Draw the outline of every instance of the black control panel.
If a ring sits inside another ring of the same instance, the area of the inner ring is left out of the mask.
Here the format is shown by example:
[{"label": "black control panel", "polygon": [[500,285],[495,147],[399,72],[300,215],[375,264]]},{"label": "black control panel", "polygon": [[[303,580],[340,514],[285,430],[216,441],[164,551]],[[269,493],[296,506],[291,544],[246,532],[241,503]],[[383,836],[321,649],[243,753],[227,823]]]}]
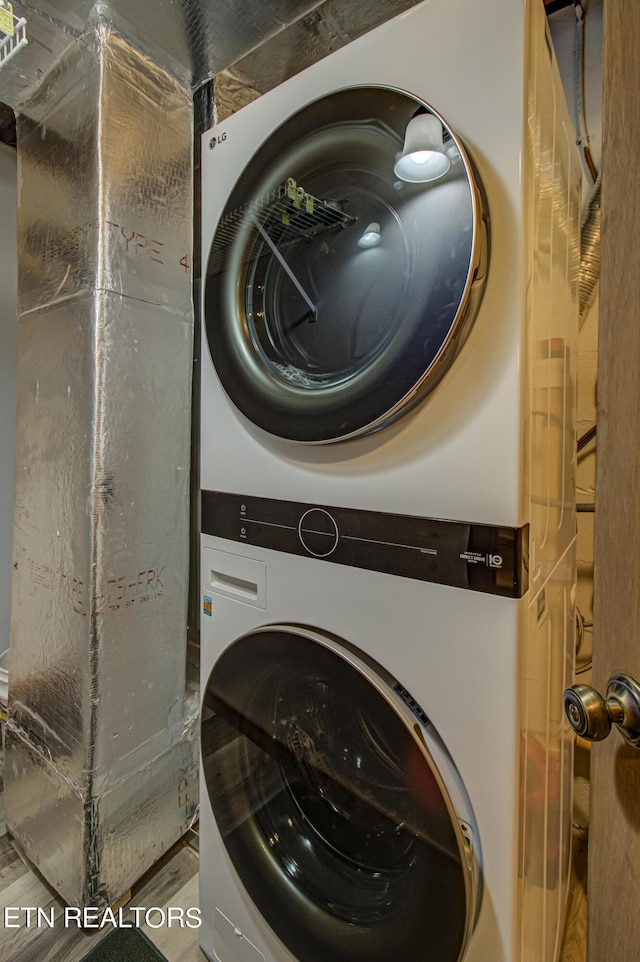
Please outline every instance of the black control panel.
[{"label": "black control panel", "polygon": [[202,530],[204,534],[324,561],[425,581],[520,599],[528,589],[528,526],[510,528],[385,513],[223,493],[218,491],[202,491]]},{"label": "black control panel", "polygon": [[202,530],[204,534],[339,564],[514,598],[522,597],[528,588],[528,525],[518,528],[474,524],[246,496],[202,490]]}]

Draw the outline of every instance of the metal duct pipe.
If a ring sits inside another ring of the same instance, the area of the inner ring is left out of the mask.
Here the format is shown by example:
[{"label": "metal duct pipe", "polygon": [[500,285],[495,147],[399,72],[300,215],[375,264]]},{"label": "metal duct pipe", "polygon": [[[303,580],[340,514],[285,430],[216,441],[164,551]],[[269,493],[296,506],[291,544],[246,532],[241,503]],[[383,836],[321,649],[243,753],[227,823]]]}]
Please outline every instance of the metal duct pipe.
[{"label": "metal duct pipe", "polygon": [[581,234],[581,262],[579,278],[579,289],[580,317],[583,321],[594,300],[600,273],[600,241],[601,219],[601,172],[593,187],[592,192],[583,215]]},{"label": "metal duct pipe", "polygon": [[[225,0],[151,0],[143,3],[133,3],[129,0],[65,0],[61,2],[44,2],[40,0],[13,0],[14,14],[25,19],[28,44],[2,67],[0,100],[17,109],[37,93],[46,76],[64,56],[69,47],[82,39],[88,25],[102,18],[111,24],[137,48],[170,71],[183,85],[195,88],[297,19],[310,12],[324,0],[244,0],[240,11],[238,4]],[[398,0],[384,0],[393,4]]]},{"label": "metal duct pipe", "polygon": [[5,774],[7,823],[30,859],[66,902],[100,907],[114,903],[188,828],[197,804],[197,692],[189,690],[185,678],[188,568],[190,405],[193,318],[190,264],[192,241],[192,105],[190,91],[132,46],[105,21],[97,21],[67,52],[18,116],[19,199],[18,220],[19,305],[18,398],[10,683]]},{"label": "metal duct pipe", "polygon": [[281,30],[266,39],[244,56],[236,59],[215,75],[215,120],[217,124],[250,102],[319,60],[416,4],[420,0],[383,0],[375,5],[366,0],[320,0],[313,9],[289,21]]}]

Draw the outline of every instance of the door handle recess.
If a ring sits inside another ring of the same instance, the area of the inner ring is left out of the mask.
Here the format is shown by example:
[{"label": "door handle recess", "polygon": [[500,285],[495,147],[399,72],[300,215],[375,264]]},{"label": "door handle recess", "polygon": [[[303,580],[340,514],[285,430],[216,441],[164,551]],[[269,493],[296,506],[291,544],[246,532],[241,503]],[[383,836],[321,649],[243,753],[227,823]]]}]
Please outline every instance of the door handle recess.
[{"label": "door handle recess", "polygon": [[622,673],[615,673],[609,680],[605,698],[596,690],[580,683],[565,690],[563,698],[564,709],[571,726],[577,735],[592,741],[601,741],[609,735],[612,725],[616,726],[624,739],[635,748],[640,748],[640,685],[631,677]]}]

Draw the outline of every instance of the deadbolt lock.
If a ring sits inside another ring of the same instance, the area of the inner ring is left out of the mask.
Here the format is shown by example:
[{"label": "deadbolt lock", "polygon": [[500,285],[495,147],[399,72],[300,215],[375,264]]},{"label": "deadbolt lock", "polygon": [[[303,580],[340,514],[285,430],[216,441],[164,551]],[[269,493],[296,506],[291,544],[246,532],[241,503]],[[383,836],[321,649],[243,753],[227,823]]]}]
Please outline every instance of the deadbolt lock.
[{"label": "deadbolt lock", "polygon": [[564,709],[572,728],[579,736],[592,741],[601,741],[609,735],[612,725],[616,726],[624,739],[634,747],[640,748],[640,685],[628,675],[618,673],[611,676],[608,684],[605,698],[595,689],[581,684],[570,687],[564,693]]}]

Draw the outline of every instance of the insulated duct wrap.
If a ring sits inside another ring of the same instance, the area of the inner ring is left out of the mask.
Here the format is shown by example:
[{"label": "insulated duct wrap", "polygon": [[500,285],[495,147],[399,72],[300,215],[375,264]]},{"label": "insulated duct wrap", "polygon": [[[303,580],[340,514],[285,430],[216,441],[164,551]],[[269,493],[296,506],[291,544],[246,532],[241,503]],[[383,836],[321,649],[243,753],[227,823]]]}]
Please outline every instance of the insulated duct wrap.
[{"label": "insulated duct wrap", "polygon": [[2,68],[1,100],[17,108],[39,93],[43,78],[58,62],[70,45],[93,33],[96,22],[106,22],[112,25],[136,47],[167,68],[184,87],[196,86],[318,6],[321,0],[245,0],[240,13],[236,0],[137,0],[109,0],[103,3],[92,0],[13,0],[14,14],[25,19],[28,44]]},{"label": "insulated duct wrap", "polygon": [[345,45],[416,4],[420,0],[385,0],[381,3],[372,4],[366,0],[325,0],[308,13],[300,17],[243,57],[236,60],[215,78],[216,123],[220,122],[259,95],[266,92]]},{"label": "insulated duct wrap", "polygon": [[6,770],[7,824],[29,857],[69,904],[110,905],[190,826],[197,801],[197,693],[188,691],[185,675],[188,568],[188,513],[192,328],[190,253],[192,242],[192,142],[190,93],[101,21],[94,34],[71,46],[41,91],[19,117],[20,190],[18,232],[20,310],[12,642]]},{"label": "insulated duct wrap", "polygon": [[14,14],[26,19],[28,44],[2,68],[0,100],[17,109],[39,92],[44,78],[64,56],[68,48],[94,32],[95,24],[104,21],[112,25],[135,46],[169,70],[183,86],[195,88],[232,64],[239,64],[236,75],[263,92],[346,43],[415,4],[420,0],[381,0],[376,4],[361,0],[245,0],[241,9],[233,0],[118,0],[13,0]]}]

